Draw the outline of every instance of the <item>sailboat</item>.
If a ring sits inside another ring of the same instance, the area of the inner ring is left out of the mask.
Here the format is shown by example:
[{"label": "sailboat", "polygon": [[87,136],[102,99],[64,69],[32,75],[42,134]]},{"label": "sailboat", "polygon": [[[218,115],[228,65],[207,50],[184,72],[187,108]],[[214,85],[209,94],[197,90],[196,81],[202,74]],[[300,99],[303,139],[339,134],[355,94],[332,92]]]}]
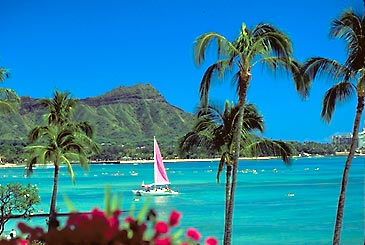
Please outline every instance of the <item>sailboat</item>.
[{"label": "sailboat", "polygon": [[151,196],[172,195],[177,195],[179,191],[175,191],[171,189],[170,189],[169,185],[171,184],[168,178],[159,147],[156,139],[154,136],[154,183],[152,184],[145,184],[143,180],[141,187],[139,190],[132,190],[133,194],[137,196]]}]

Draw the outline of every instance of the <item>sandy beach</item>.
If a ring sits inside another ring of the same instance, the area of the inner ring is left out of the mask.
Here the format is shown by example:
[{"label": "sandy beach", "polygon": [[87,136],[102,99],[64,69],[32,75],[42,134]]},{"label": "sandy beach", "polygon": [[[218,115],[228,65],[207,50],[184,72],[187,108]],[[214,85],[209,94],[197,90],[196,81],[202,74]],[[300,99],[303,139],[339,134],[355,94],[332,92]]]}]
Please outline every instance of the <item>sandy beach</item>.
[{"label": "sandy beach", "polygon": [[22,164],[23,165],[12,163],[3,163],[5,164],[0,164],[0,168],[8,168],[19,167],[23,167],[26,165]]}]

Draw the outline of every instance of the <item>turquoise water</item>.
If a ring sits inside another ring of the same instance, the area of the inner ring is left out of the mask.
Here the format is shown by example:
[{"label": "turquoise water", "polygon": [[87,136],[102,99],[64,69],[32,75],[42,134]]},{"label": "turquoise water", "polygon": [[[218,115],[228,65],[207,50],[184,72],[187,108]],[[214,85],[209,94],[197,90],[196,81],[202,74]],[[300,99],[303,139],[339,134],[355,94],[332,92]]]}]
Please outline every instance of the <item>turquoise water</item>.
[{"label": "turquoise water", "polygon": [[[301,158],[293,160],[291,167],[287,167],[279,160],[244,160],[240,161],[234,213],[233,232],[233,244],[331,244],[337,204],[345,157],[328,157],[324,158]],[[121,197],[123,210],[130,210],[133,204],[138,211],[147,200],[155,208],[161,218],[166,218],[173,208],[183,213],[181,224],[183,228],[196,227],[204,237],[213,235],[220,239],[223,237],[224,189],[225,177],[222,173],[220,185],[216,181],[217,162],[184,162],[180,163],[165,163],[170,180],[175,188],[181,193],[177,196],[171,197],[135,198],[130,191],[139,186],[143,180],[147,183],[152,182],[153,164],[104,165],[90,165],[90,171],[85,173],[81,168],[75,165],[76,184],[72,185],[66,168],[61,168],[57,208],[62,212],[69,211],[63,199],[64,194],[71,199],[75,207],[80,211],[89,211],[96,206],[104,210],[105,187],[110,186],[111,192]],[[356,157],[353,162],[349,179],[341,244],[362,244],[364,240],[364,157]],[[53,168],[38,167],[30,178],[24,178],[24,168],[0,169],[0,184],[15,182],[36,184],[39,189],[42,204],[36,207],[41,212],[48,212],[52,187]],[[28,222],[35,225],[44,225],[45,218],[35,218]],[[17,221],[13,220],[6,225],[7,232],[12,229]],[[133,170],[139,172],[138,176],[132,176],[128,173]],[[292,192],[294,196],[287,195]]]}]

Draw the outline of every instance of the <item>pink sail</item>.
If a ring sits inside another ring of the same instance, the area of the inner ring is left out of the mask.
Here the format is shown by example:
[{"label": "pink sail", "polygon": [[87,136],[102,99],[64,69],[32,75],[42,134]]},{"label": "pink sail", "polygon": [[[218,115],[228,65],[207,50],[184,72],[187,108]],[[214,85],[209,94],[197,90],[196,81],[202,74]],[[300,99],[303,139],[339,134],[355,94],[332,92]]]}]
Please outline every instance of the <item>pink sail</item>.
[{"label": "pink sail", "polygon": [[155,185],[163,185],[170,184],[163,162],[162,156],[157,142],[154,136],[154,179]]}]

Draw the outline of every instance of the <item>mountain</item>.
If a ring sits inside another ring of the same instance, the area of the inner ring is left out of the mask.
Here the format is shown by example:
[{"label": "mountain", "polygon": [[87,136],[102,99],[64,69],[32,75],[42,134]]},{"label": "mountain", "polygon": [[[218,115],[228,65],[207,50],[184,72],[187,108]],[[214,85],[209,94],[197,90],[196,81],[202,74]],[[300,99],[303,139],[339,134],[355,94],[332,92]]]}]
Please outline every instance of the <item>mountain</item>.
[{"label": "mountain", "polygon": [[[185,112],[181,109],[168,103],[162,95],[154,88],[149,84],[138,84],[130,87],[119,87],[99,96],[82,99],[78,99],[78,104],[75,110],[74,117],[74,121],[86,121],[94,126],[96,142],[102,145],[124,145],[128,144],[138,146],[142,146],[146,144],[152,145],[154,135],[159,141],[168,146],[176,146],[178,139],[190,130],[194,117],[191,113]],[[44,115],[46,111],[40,104],[40,99],[36,99],[29,97],[21,97],[21,101],[19,113],[12,114],[0,115],[0,141],[9,141],[26,142],[29,131],[37,125],[46,125]]]}]

